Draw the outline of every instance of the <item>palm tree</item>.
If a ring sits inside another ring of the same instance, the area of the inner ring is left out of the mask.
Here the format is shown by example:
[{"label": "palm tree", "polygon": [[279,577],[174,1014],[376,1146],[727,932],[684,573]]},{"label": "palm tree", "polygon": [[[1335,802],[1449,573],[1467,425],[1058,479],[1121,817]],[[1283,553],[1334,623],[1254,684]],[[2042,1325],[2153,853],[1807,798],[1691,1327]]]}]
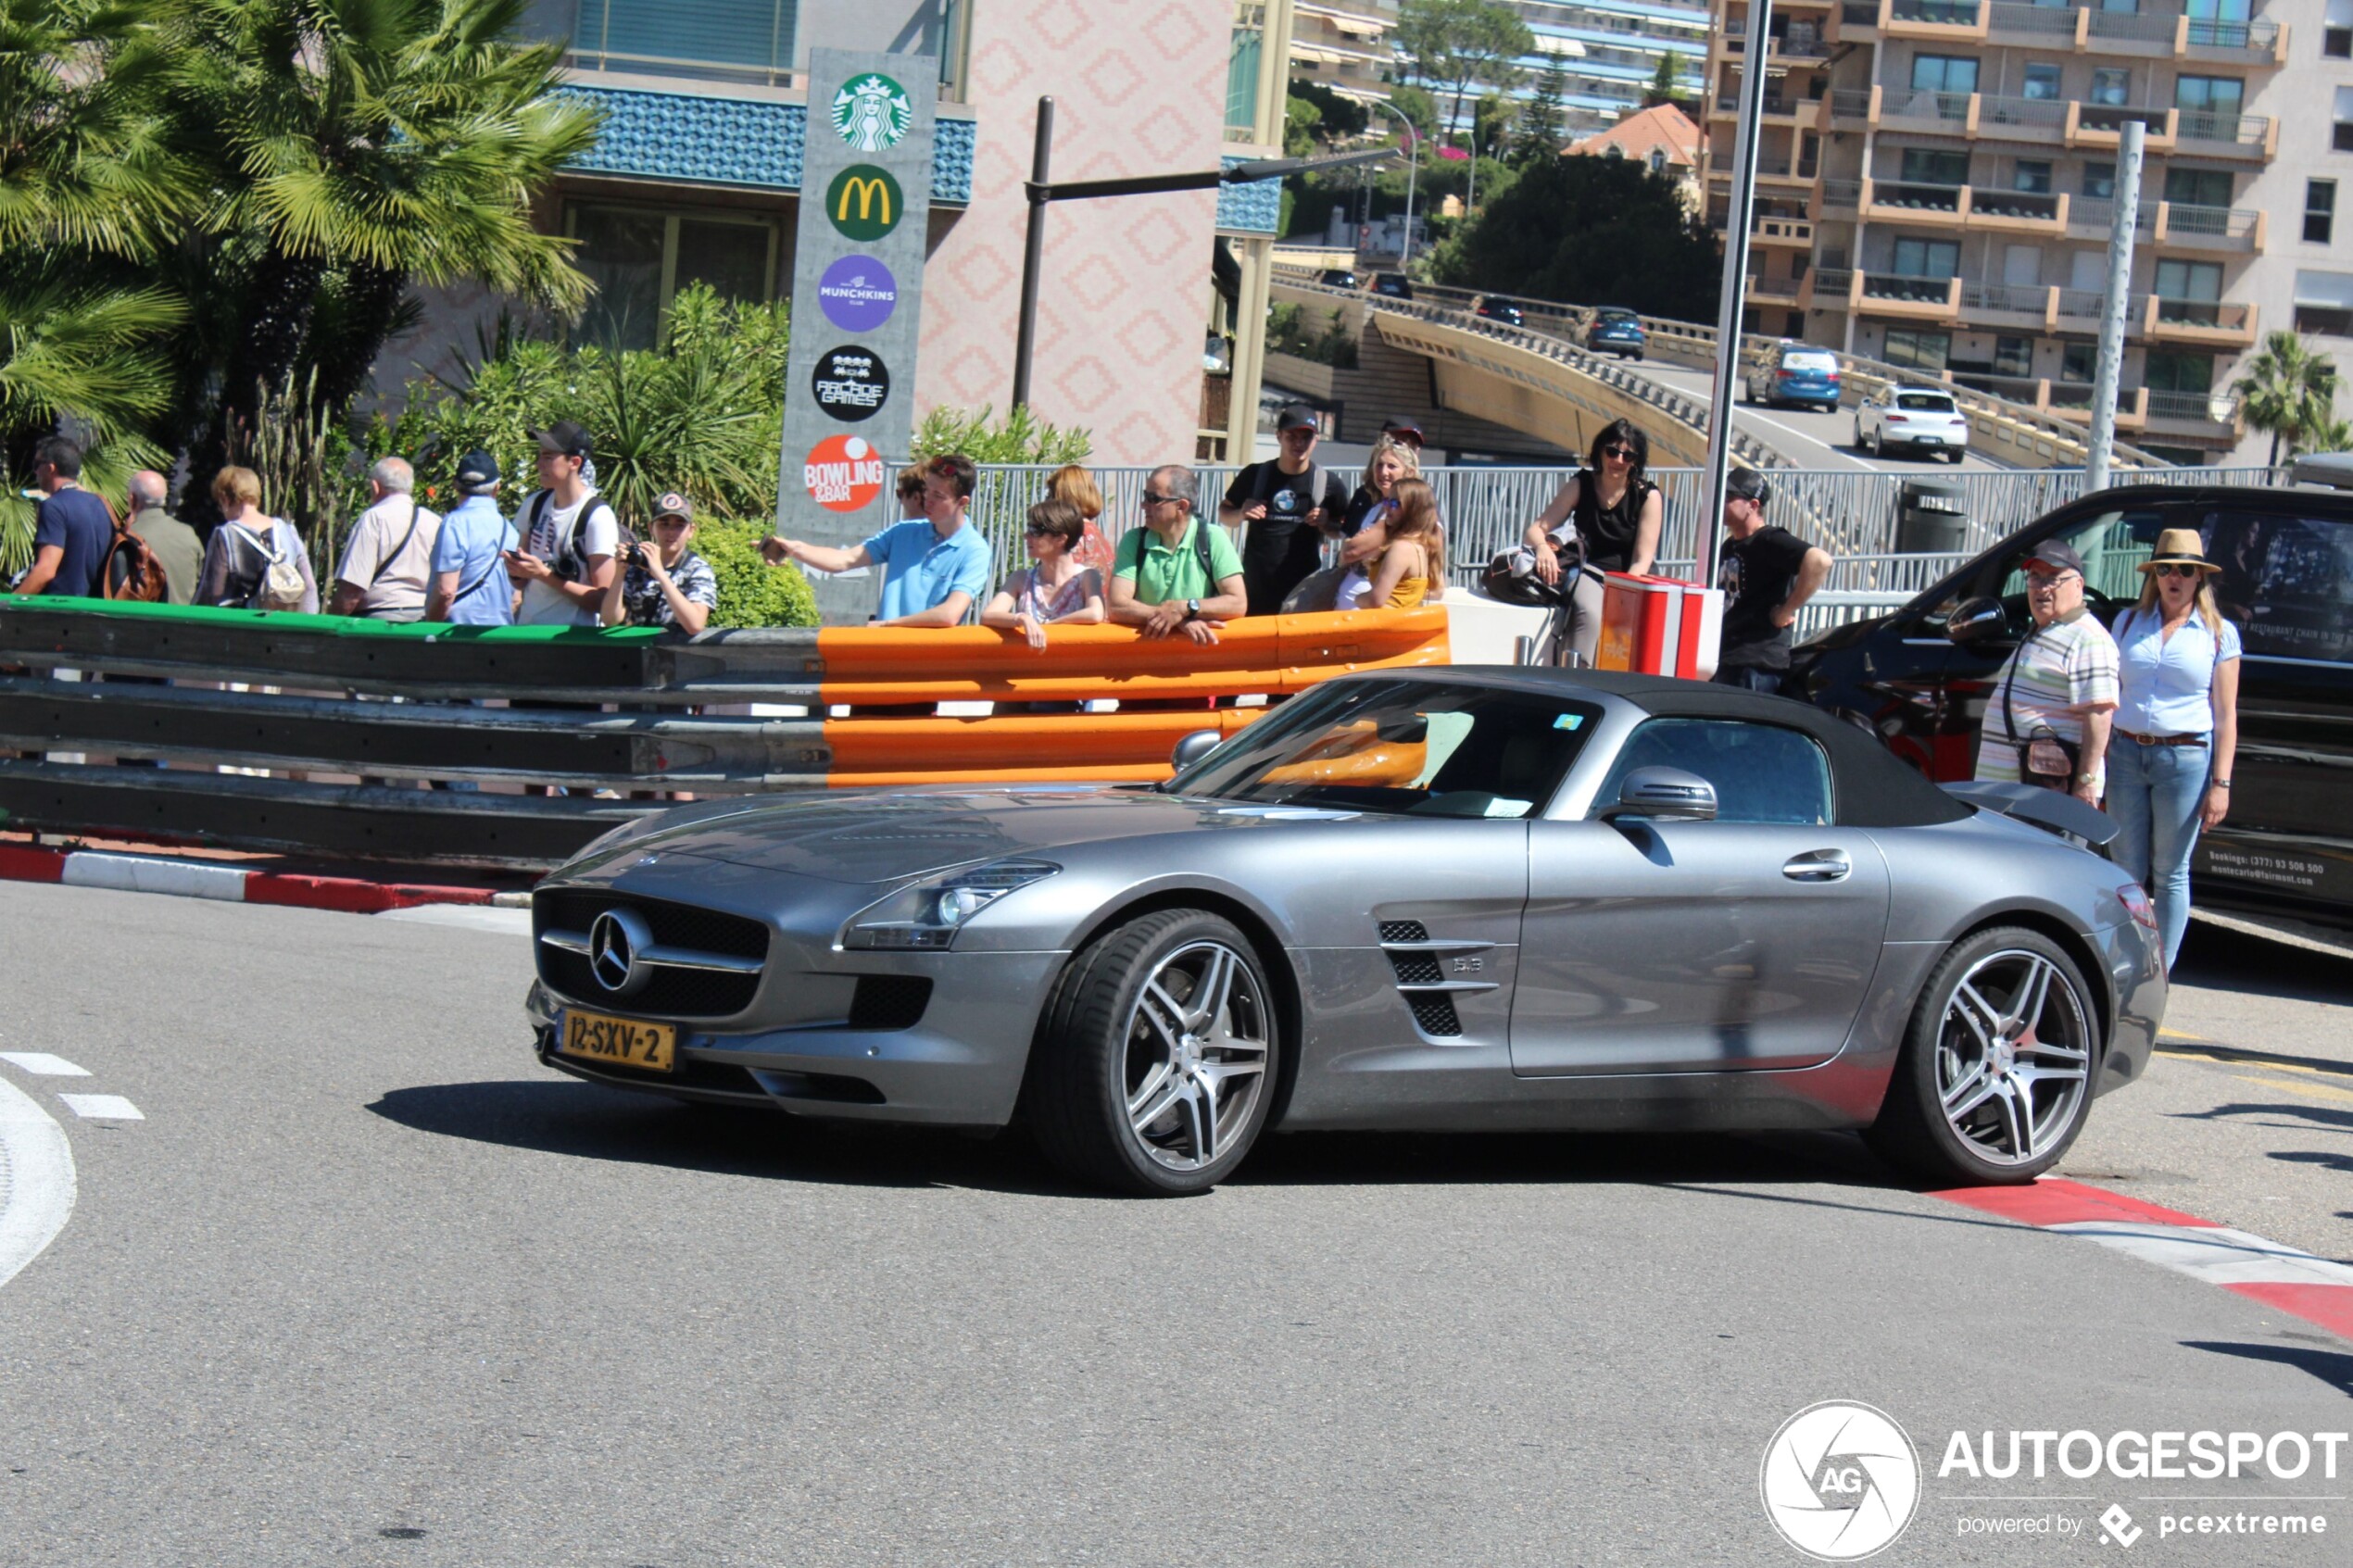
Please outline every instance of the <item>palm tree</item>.
[{"label": "palm tree", "polygon": [[213,188],[206,211],[221,270],[239,274],[228,318],[241,324],[217,368],[221,408],[209,419],[208,445],[233,422],[250,418],[263,388],[284,386],[307,360],[322,407],[340,412],[361,387],[383,343],[402,322],[408,287],[471,280],[532,303],[574,313],[591,290],[569,258],[570,242],[534,229],[530,203],[556,170],[593,144],[597,111],[558,92],[560,46],[515,44],[524,0],[183,0],[170,28],[182,144],[204,150]]},{"label": "palm tree", "polygon": [[2307,431],[2332,419],[2337,381],[2336,368],[2328,357],[2312,352],[2293,332],[2275,331],[2267,334],[2262,350],[2249,361],[2232,389],[2240,395],[2243,414],[2250,428],[2271,434],[2271,464],[2279,464],[2284,439],[2293,450]]}]

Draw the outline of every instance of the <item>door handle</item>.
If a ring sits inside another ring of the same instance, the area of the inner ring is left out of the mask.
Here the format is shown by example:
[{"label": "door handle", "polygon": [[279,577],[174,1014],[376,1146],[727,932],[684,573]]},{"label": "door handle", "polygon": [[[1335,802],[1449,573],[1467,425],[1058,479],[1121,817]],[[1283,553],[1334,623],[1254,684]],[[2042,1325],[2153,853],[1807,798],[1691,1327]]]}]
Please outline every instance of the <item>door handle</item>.
[{"label": "door handle", "polygon": [[1851,872],[1851,861],[1846,852],[1831,849],[1810,852],[1789,859],[1782,869],[1783,876],[1794,882],[1825,883],[1843,880]]}]

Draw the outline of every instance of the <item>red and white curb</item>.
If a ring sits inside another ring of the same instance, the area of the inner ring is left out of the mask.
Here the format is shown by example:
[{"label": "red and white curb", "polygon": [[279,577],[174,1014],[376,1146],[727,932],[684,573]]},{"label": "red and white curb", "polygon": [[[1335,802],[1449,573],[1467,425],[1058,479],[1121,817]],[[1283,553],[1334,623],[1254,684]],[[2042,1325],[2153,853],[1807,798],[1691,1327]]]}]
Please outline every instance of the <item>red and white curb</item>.
[{"label": "red and white curb", "polygon": [[1932,1196],[2039,1228],[2088,1238],[2144,1261],[2217,1286],[2274,1310],[2292,1314],[2353,1341],[2353,1268],[2243,1231],[2070,1180],[2045,1177],[2029,1185],[1954,1189],[1935,1192]]},{"label": "red and white curb", "polygon": [[0,846],[0,879],[170,895],[366,914],[438,904],[486,905],[497,896],[489,889],[464,886],[377,882],[356,878],[301,875],[247,870],[233,865],[154,856],[88,850],[63,851],[19,846]]}]

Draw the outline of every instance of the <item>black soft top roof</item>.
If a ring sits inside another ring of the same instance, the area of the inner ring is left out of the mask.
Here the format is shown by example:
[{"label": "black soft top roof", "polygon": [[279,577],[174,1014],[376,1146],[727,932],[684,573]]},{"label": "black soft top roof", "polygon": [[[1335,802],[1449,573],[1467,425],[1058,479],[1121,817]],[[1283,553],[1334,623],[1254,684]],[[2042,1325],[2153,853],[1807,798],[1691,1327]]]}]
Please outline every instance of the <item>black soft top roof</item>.
[{"label": "black soft top roof", "polygon": [[1471,676],[1482,684],[1500,684],[1566,696],[1581,690],[1626,700],[1655,716],[1739,719],[1798,729],[1818,741],[1830,758],[1839,823],[1865,827],[1919,826],[1962,820],[1973,814],[1974,808],[1950,795],[1889,752],[1877,735],[1804,702],[1713,684],[1651,675],[1586,670],[1566,671],[1501,667],[1458,667],[1388,672],[1441,680]]}]

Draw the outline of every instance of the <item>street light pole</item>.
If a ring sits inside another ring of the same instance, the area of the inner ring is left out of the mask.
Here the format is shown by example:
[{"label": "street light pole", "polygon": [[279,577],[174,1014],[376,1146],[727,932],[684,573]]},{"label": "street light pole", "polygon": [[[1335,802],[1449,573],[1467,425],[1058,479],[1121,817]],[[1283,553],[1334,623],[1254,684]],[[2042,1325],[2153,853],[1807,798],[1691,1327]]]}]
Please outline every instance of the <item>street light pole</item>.
[{"label": "street light pole", "polygon": [[1051,192],[1050,170],[1055,100],[1050,96],[1041,96],[1038,101],[1032,175],[1026,188],[1028,206],[1024,268],[1019,306],[1012,406],[1009,413],[1028,405],[1047,208]]},{"label": "street light pole", "polygon": [[1738,388],[1745,273],[1763,105],[1770,9],[1769,0],[1749,0],[1748,26],[1737,111],[1718,327],[1718,359],[1715,369],[1702,499],[1704,510],[1696,521],[1694,582],[1712,587],[1732,445],[1735,398]]},{"label": "street light pole", "polygon": [[1418,135],[1409,119],[1390,104],[1367,99],[1367,106],[1398,119],[1409,156],[1409,177],[1404,219],[1404,232],[1400,266],[1403,270],[1410,264],[1413,242],[1413,224],[1418,157]]},{"label": "street light pole", "polygon": [[2090,429],[2087,444],[2085,490],[2088,495],[2108,485],[2129,295],[2128,291],[2136,229],[2145,131],[2143,122],[2133,119],[2122,125],[2117,163],[2107,282],[2098,341]]}]

